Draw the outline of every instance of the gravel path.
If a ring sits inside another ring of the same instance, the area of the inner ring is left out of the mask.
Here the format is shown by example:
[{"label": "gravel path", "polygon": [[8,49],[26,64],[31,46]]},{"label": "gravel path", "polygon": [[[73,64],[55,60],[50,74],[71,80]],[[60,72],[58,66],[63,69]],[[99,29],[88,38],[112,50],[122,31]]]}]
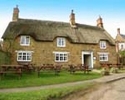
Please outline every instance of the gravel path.
[{"label": "gravel path", "polygon": [[110,83],[105,84],[105,83],[98,86],[98,85],[92,89],[88,90],[85,92],[86,91],[81,91],[75,94],[73,94],[67,97],[68,98],[61,99],[64,100],[125,100],[125,80],[124,78]]},{"label": "gravel path", "polygon": [[123,79],[112,83],[106,84],[108,85],[103,85],[96,90],[91,92],[84,96],[82,96],[79,98],[76,99],[79,100],[125,100],[125,85],[124,87],[125,83],[125,79]]}]

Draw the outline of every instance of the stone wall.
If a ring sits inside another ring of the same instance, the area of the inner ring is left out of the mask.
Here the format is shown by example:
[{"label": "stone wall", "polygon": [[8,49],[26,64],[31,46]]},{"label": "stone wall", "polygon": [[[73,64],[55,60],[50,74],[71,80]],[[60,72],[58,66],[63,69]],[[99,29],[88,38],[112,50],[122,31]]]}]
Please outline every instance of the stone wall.
[{"label": "stone wall", "polygon": [[31,36],[31,42],[30,46],[20,46],[19,39],[20,41],[20,37],[16,38],[16,39],[14,43],[15,47],[13,48],[12,53],[13,57],[12,58],[12,62],[13,64],[17,64],[18,63],[17,60],[17,52],[15,51],[22,50],[33,51],[32,58],[32,62],[30,63],[33,63],[37,65],[46,64],[57,64],[57,62],[55,62],[55,56],[53,52],[69,52],[68,55],[68,62],[63,62],[63,63],[61,62],[60,64],[63,64],[64,67],[67,67],[69,63],[70,64],[81,64],[82,62],[82,51],[92,51],[93,53],[93,57],[96,58],[93,62],[94,62],[94,68],[100,67],[99,55],[97,54],[100,52],[108,52],[109,54],[109,61],[107,62],[112,63],[117,63],[117,58],[115,48],[115,46],[110,45],[108,41],[107,42],[107,48],[103,50],[101,50],[99,44],[75,44],[71,43],[67,38],[66,41],[66,47],[57,47],[56,39],[53,40],[53,42],[49,42],[35,41]]}]

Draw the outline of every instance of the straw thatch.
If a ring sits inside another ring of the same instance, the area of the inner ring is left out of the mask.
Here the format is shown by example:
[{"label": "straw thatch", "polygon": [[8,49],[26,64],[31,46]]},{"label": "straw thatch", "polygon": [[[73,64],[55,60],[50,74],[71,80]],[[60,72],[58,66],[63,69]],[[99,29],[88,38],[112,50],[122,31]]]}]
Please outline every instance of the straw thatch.
[{"label": "straw thatch", "polygon": [[35,20],[27,19],[19,19],[18,21],[14,22],[10,22],[5,32],[2,37],[3,39],[14,38],[15,38],[20,35],[29,35],[33,37],[36,41],[52,41],[57,37],[66,37],[70,42],[75,43],[90,43],[95,44],[99,43],[100,40],[104,40],[108,41],[111,45],[115,45],[114,39],[102,28],[96,27],[98,26],[93,26],[81,24],[76,23],[77,28],[72,28],[69,23],[60,22],[50,21]]}]

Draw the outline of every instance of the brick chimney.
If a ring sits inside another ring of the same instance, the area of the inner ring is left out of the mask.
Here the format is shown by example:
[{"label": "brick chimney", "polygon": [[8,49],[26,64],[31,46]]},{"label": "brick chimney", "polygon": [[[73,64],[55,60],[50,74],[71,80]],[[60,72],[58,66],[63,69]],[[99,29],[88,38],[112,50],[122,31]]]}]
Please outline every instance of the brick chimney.
[{"label": "brick chimney", "polygon": [[103,22],[101,17],[99,15],[99,18],[97,20],[97,26],[101,28],[103,28]]},{"label": "brick chimney", "polygon": [[120,34],[120,28],[117,28],[117,34]]},{"label": "brick chimney", "polygon": [[19,17],[19,12],[18,5],[16,5],[16,6],[13,10],[13,14],[12,21],[17,21]]},{"label": "brick chimney", "polygon": [[71,10],[70,19],[70,23],[71,27],[75,27],[74,28],[76,27],[75,19],[75,15],[73,11],[74,10]]}]

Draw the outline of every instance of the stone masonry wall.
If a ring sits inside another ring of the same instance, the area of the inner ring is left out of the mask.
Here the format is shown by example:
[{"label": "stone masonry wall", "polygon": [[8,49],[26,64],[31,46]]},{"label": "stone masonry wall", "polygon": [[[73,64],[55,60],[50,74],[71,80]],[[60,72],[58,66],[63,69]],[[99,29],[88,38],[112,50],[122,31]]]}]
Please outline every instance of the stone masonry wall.
[{"label": "stone masonry wall", "polygon": [[[93,62],[94,62],[94,68],[101,67],[100,64],[99,58],[99,54],[97,53],[102,52],[108,52],[109,54],[109,61],[107,62],[112,63],[117,63],[117,58],[115,48],[115,46],[111,46],[108,41],[107,44],[107,48],[103,50],[100,49],[99,44],[74,44],[68,41],[70,40],[66,39],[66,47],[57,47],[56,39],[55,38],[53,42],[47,42],[35,41],[31,36],[31,41],[30,46],[20,46],[20,41],[19,43],[20,37],[19,37],[15,40],[14,45],[15,45],[12,55],[13,55],[12,60],[12,64],[18,64],[17,59],[17,52],[15,51],[22,50],[33,51],[32,58],[32,62],[30,63],[33,63],[37,65],[46,64],[58,64],[58,63],[63,65],[63,67],[67,67],[69,63],[70,64],[76,64],[74,65],[81,64],[82,62],[82,51],[93,51],[93,57],[96,58]],[[68,55],[68,62],[59,63],[55,62],[55,56],[53,52],[69,52]]]}]

